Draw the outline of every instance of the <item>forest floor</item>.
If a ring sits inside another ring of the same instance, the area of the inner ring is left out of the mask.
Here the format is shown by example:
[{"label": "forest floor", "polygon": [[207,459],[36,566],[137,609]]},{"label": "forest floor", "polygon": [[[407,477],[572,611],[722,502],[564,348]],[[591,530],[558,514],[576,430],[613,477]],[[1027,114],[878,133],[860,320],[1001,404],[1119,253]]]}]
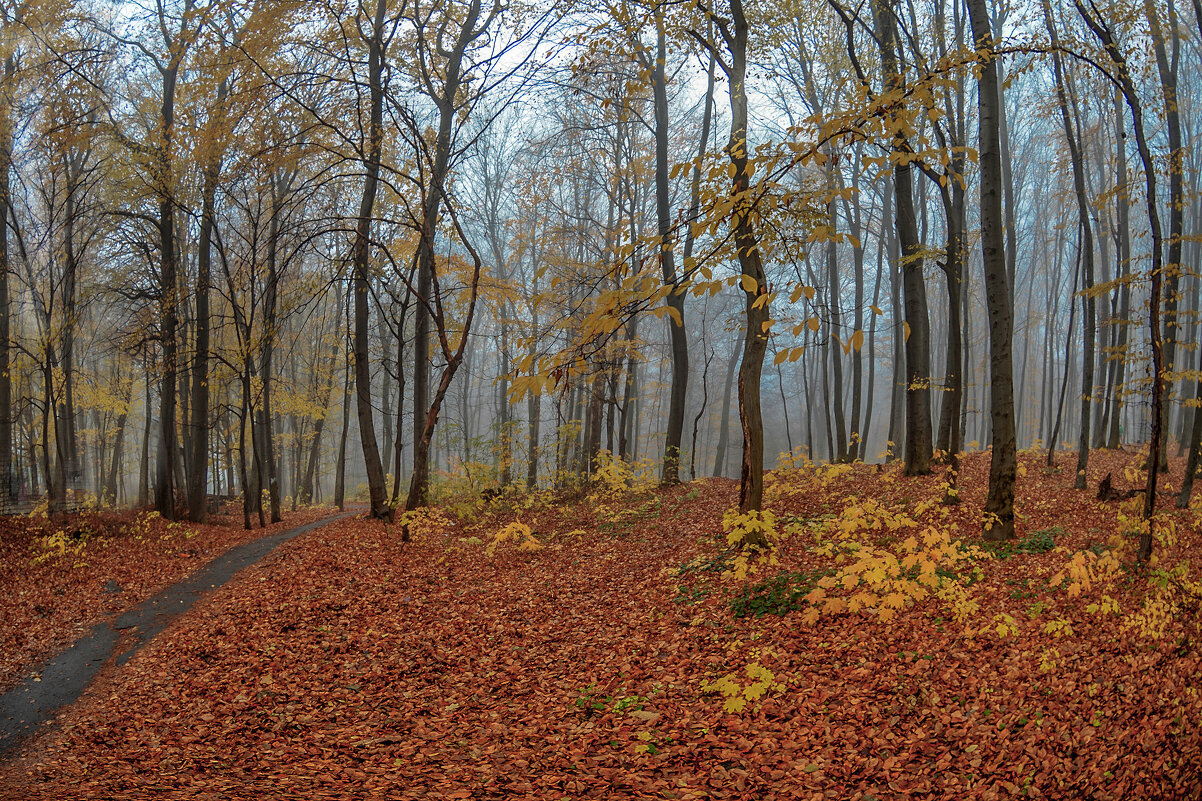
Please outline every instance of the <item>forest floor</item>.
[{"label": "forest floor", "polygon": [[[403,544],[396,527],[360,519],[338,521],[292,540],[203,599],[120,669],[107,672],[45,733],[0,769],[0,798],[382,798],[791,798],[873,799],[930,798],[1197,799],[1202,791],[1202,713],[1197,566],[1202,564],[1202,503],[1178,512],[1164,495],[1154,566],[1133,567],[1138,500],[1105,504],[1094,499],[1098,480],[1112,472],[1117,489],[1139,485],[1137,453],[1095,452],[1086,493],[1071,490],[1075,454],[1060,454],[1050,470],[1036,453],[1020,456],[1018,540],[990,549],[978,538],[989,457],[974,453],[962,465],[960,505],[941,506],[943,474],[905,479],[897,466],[809,467],[770,474],[766,494],[776,549],[745,564],[727,543],[751,522],[723,514],[736,503],[736,482],[710,479],[663,490],[625,484],[620,473],[572,501],[540,493],[419,513],[410,521],[415,541]],[[107,608],[73,585],[117,585],[147,595],[187,546],[211,556],[243,534],[185,534],[157,529],[132,546],[101,538],[27,569],[39,541],[4,546],[4,644],[28,639],[14,628],[34,619],[10,598],[36,596],[60,644]],[[26,645],[6,669],[15,676],[40,649]],[[1182,465],[1174,461],[1165,489],[1180,481]]]}]

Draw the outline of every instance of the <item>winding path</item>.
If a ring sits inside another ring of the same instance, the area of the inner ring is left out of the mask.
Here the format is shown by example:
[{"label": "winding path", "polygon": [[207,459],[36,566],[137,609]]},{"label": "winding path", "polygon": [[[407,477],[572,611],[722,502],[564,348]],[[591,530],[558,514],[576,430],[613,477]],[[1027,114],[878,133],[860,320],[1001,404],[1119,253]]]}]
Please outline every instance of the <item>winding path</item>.
[{"label": "winding path", "polygon": [[234,547],[184,579],[126,612],[113,621],[98,624],[85,636],[41,666],[40,670],[0,697],[0,758],[5,757],[30,736],[57,709],[75,702],[104,665],[115,656],[114,665],[120,666],[207,593],[227,583],[241,570],[260,561],[281,544],[293,538],[359,512],[355,510],[328,517]]}]

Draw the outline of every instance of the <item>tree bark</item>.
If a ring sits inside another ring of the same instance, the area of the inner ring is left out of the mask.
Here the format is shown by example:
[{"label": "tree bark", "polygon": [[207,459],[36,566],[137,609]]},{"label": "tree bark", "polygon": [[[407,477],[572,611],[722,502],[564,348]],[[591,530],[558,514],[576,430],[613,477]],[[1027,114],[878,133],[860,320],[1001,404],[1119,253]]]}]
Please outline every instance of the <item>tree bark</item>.
[{"label": "tree bark", "polygon": [[[1159,12],[1150,0],[1144,0],[1144,9],[1149,22],[1154,53],[1161,84],[1168,143],[1169,201],[1169,234],[1165,265],[1166,279],[1164,289],[1164,322],[1162,334],[1164,369],[1161,417],[1167,427],[1174,382],[1172,378],[1177,355],[1177,343],[1182,327],[1177,315],[1184,235],[1184,177],[1185,155],[1177,92],[1177,26],[1173,3],[1169,3],[1169,29],[1174,39],[1174,52],[1171,61],[1167,52],[1166,41],[1159,19]],[[1160,470],[1168,471],[1167,450],[1169,438],[1166,431],[1159,441]]]},{"label": "tree bark", "polygon": [[661,472],[661,484],[668,485],[679,483],[680,452],[683,433],[689,369],[688,340],[685,325],[685,291],[679,284],[675,264],[673,231],[670,202],[669,161],[668,143],[669,129],[666,64],[667,60],[666,32],[662,5],[655,5],[655,18],[657,45],[654,62],[651,66],[654,114],[656,210],[659,239],[659,258],[664,284],[672,288],[664,301],[670,312],[668,322],[671,344],[672,374],[664,453]]},{"label": "tree bark", "polygon": [[383,44],[387,0],[377,0],[368,44],[368,77],[370,96],[368,143],[366,157],[362,160],[365,176],[357,223],[353,256],[354,340],[353,349],[357,416],[359,425],[361,446],[366,466],[370,500],[370,516],[378,519],[387,518],[391,511],[388,505],[386,482],[373,420],[369,342],[370,239],[374,206],[377,190],[382,148],[383,128],[382,124],[384,55]]},{"label": "tree bark", "polygon": [[990,335],[990,392],[992,435],[992,452],[988,495],[985,506],[985,537],[989,540],[1005,540],[1014,538],[1014,515],[1013,506],[1017,468],[1011,348],[1013,321],[1010,290],[1006,264],[1002,209],[1002,169],[999,139],[1001,92],[997,63],[985,0],[966,0],[976,49],[988,60],[980,65],[978,97],[980,144],[979,148],[982,241]]},{"label": "tree bark", "polygon": [[12,437],[12,408],[10,294],[9,278],[11,273],[8,243],[8,224],[11,194],[10,176],[12,164],[12,126],[10,98],[14,90],[15,60],[10,53],[4,60],[3,83],[0,88],[4,105],[0,110],[0,484],[0,507],[5,507],[14,500],[14,475]]},{"label": "tree bark", "polygon": [[1082,271],[1083,356],[1078,453],[1074,486],[1077,490],[1086,490],[1094,387],[1096,328],[1095,297],[1092,291],[1094,280],[1094,249],[1093,232],[1085,181],[1083,155],[1070,112],[1062,61],[1058,47],[1058,39],[1048,0],[1043,1],[1044,20],[1051,39],[1057,98],[1069,151],[1078,213],[1080,239],[1078,244]]},{"label": "tree bark", "polygon": [[159,194],[157,219],[160,251],[159,302],[161,365],[160,414],[160,437],[156,489],[156,509],[167,520],[175,520],[175,488],[177,443],[176,422],[177,388],[177,330],[178,322],[177,267],[175,236],[175,206],[172,195],[172,170],[170,145],[173,135],[175,91],[182,52],[171,54],[170,64],[162,71],[162,90],[156,183],[156,190]]},{"label": "tree bark", "polygon": [[[191,420],[189,483],[187,490],[189,520],[203,523],[207,510],[207,482],[209,435],[209,396],[210,302],[212,246],[215,222],[215,196],[220,170],[220,158],[215,143],[210,143],[212,153],[204,167],[202,194],[202,207],[197,258],[195,354],[192,373],[191,394],[192,415]],[[224,102],[228,89],[227,81],[222,81],[218,89],[215,109],[220,109]]]},{"label": "tree bark", "polygon": [[1148,452],[1147,479],[1144,491],[1143,518],[1146,522],[1141,534],[1136,563],[1143,565],[1150,559],[1153,540],[1153,520],[1160,468],[1160,442],[1163,435],[1163,419],[1166,372],[1161,324],[1161,302],[1164,264],[1163,237],[1158,207],[1156,171],[1144,127],[1141,99],[1132,79],[1125,56],[1104,20],[1097,18],[1078,0],[1074,0],[1074,4],[1083,21],[1103,46],[1115,68],[1117,81],[1132,117],[1133,130],[1145,175],[1145,195],[1151,238],[1150,292],[1148,325],[1152,356],[1151,439]]},{"label": "tree bark", "polygon": [[[927,475],[931,469],[932,441],[930,403],[930,333],[921,243],[919,238],[913,195],[910,148],[904,137],[896,135],[891,145],[894,161],[894,181],[897,235],[901,251],[901,269],[905,321],[909,331],[904,336],[905,366],[905,475]],[[883,0],[872,0],[878,43],[881,51],[884,92],[896,91],[904,84],[898,65],[896,24],[891,12]]]}]

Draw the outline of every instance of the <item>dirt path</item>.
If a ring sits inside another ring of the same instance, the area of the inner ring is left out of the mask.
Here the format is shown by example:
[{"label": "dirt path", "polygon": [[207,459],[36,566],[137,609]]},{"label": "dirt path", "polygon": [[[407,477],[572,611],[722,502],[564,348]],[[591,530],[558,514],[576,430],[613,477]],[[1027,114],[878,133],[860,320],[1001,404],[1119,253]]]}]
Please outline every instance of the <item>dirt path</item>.
[{"label": "dirt path", "polygon": [[98,624],[85,636],[41,666],[38,670],[0,698],[0,759],[4,758],[46,721],[52,712],[77,700],[104,665],[111,663],[117,667],[124,665],[134,653],[190,608],[208,592],[227,583],[241,570],[260,561],[281,544],[299,535],[357,513],[344,512],[234,547],[195,572],[112,621]]}]

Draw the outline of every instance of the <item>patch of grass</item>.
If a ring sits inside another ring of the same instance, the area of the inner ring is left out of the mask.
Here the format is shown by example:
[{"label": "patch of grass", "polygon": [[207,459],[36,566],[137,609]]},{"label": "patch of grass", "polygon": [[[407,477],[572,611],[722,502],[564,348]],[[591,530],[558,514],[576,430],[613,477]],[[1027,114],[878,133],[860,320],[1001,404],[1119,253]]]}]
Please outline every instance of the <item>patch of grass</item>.
[{"label": "patch of grass", "polygon": [[791,573],[784,572],[762,582],[746,585],[729,604],[735,617],[760,616],[768,613],[782,615],[794,610],[803,608],[806,604],[805,597],[817,587],[817,583],[821,578],[835,574],[835,570],[828,568]]},{"label": "patch of grass", "polygon": [[1037,554],[1049,552],[1055,547],[1055,540],[1065,535],[1064,529],[1058,525],[1050,528],[1030,532],[1024,539],[998,542],[987,542],[982,545],[998,559],[1006,559],[1019,554]]},{"label": "patch of grass", "polygon": [[724,550],[711,557],[697,557],[683,564],[672,572],[675,577],[683,577],[692,574],[720,574],[731,569],[731,562],[736,554],[733,550]]},{"label": "patch of grass", "polygon": [[618,539],[623,539],[632,533],[636,523],[646,522],[660,518],[662,513],[661,502],[659,496],[652,496],[640,504],[618,511],[613,518],[601,520],[598,525],[599,533]]},{"label": "patch of grass", "polygon": [[614,695],[602,695],[594,682],[578,690],[572,705],[586,717],[590,717],[608,710],[616,714],[623,714],[643,710],[649,699],[636,694],[632,695],[625,695],[625,688],[620,688]]},{"label": "patch of grass", "polygon": [[687,584],[679,584],[677,588],[677,594],[673,600],[675,603],[683,605],[692,605],[700,602],[706,599],[711,593],[711,589],[708,582],[704,582],[698,586],[691,586]]},{"label": "patch of grass", "polygon": [[1010,597],[1015,600],[1027,600],[1047,592],[1049,588],[1045,578],[1007,578],[1006,585],[1017,588],[1010,591]]}]

